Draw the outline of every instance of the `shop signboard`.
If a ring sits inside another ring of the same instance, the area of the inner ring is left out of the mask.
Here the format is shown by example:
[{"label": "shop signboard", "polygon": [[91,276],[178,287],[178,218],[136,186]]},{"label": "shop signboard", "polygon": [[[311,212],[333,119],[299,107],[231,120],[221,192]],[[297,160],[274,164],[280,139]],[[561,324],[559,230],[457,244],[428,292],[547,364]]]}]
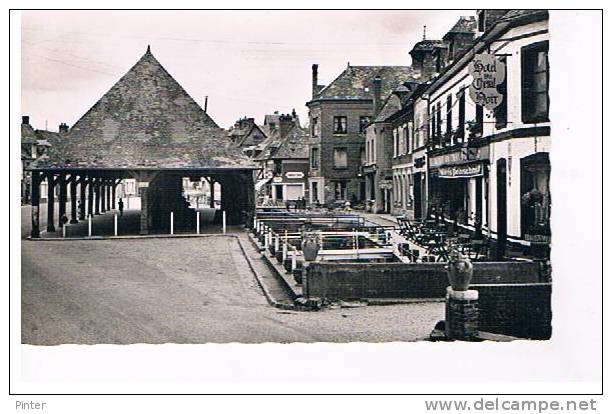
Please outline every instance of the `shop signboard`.
[{"label": "shop signboard", "polygon": [[441,166],[439,169],[439,178],[468,178],[480,176],[483,174],[483,166],[482,162],[477,164],[458,165],[452,166]]},{"label": "shop signboard", "polygon": [[300,179],[304,178],[304,173],[302,172],[288,172],[284,175],[288,178],[291,179]]},{"label": "shop signboard", "polygon": [[495,55],[486,53],[482,54],[476,54],[469,66],[469,73],[472,77],[473,81],[469,88],[469,94],[474,103],[483,106],[489,110],[493,110],[502,103],[504,96],[498,92],[497,87],[504,82],[506,71],[506,67],[504,63],[497,59]]}]

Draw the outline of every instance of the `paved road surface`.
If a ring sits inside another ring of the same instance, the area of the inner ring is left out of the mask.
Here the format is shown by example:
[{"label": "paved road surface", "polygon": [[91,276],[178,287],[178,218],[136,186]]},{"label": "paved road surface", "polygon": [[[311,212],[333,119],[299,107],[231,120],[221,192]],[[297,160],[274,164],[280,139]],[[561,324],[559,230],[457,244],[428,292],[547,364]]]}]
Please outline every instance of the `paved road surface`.
[{"label": "paved road surface", "polygon": [[409,341],[426,337],[437,321],[443,318],[443,303],[435,303],[332,309],[319,312],[304,312],[282,311],[268,305],[251,272],[236,240],[230,237],[212,236],[206,238],[57,241],[36,241],[22,240],[22,343],[49,345],[67,343],[93,344],[242,342],[246,343],[275,342],[290,342]]}]

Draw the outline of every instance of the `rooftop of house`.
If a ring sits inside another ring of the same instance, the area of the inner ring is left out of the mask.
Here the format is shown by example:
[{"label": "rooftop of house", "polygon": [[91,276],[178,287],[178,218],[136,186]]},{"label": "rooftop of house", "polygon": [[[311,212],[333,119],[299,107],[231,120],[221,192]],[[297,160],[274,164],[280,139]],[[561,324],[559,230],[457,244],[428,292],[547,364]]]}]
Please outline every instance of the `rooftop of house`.
[{"label": "rooftop of house", "polygon": [[443,40],[425,39],[424,40],[417,42],[412,49],[411,53],[415,52],[426,51],[431,51],[437,48],[448,48],[447,44]]},{"label": "rooftop of house", "polygon": [[409,66],[354,66],[348,65],[346,69],[333,81],[322,89],[314,96],[313,101],[325,99],[342,99],[346,100],[357,99],[373,99],[374,95],[373,86],[373,79],[378,75],[381,79],[381,97],[385,98],[400,84],[406,81],[419,79],[421,73]]},{"label": "rooftop of house", "polygon": [[475,16],[461,16],[455,24],[447,33],[444,37],[445,39],[449,34],[460,33],[465,33],[469,34],[476,33],[477,29],[477,22]]},{"label": "rooftop of house", "polygon": [[146,52],[134,66],[107,92],[48,151],[49,158],[42,163],[37,163],[36,168],[90,168],[94,169],[139,168],[244,168],[255,167],[248,158],[227,139],[227,132],[218,126],[210,117],[165,69],[147,48]]}]

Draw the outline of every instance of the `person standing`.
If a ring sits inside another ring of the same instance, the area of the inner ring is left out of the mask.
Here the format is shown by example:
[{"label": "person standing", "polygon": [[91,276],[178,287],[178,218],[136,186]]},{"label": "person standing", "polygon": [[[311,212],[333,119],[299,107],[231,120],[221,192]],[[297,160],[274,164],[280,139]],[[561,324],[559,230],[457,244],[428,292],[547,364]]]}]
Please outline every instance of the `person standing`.
[{"label": "person standing", "polygon": [[124,204],[122,198],[120,198],[118,202],[118,207],[120,215],[121,217],[123,214]]}]

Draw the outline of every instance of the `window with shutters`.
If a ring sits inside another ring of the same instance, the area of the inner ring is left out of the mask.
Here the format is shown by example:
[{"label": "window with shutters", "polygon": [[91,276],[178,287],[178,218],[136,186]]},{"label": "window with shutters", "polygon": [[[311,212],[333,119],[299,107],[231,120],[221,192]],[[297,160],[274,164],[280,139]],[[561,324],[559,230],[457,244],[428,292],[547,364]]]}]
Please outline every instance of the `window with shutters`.
[{"label": "window with shutters", "polygon": [[522,88],[521,92],[522,110],[522,120],[524,123],[549,122],[549,98],[548,94],[549,84],[548,42],[539,42],[532,45],[526,46],[521,49],[521,64]]},{"label": "window with shutters", "polygon": [[[497,88],[498,92],[502,95],[502,100],[500,104],[496,107],[494,111],[495,119],[495,125],[497,129],[501,129],[507,127],[507,114],[508,102],[507,85],[508,71],[506,71],[506,75],[503,81]],[[500,62],[505,66],[507,62],[507,57],[505,56],[500,57]]]}]

